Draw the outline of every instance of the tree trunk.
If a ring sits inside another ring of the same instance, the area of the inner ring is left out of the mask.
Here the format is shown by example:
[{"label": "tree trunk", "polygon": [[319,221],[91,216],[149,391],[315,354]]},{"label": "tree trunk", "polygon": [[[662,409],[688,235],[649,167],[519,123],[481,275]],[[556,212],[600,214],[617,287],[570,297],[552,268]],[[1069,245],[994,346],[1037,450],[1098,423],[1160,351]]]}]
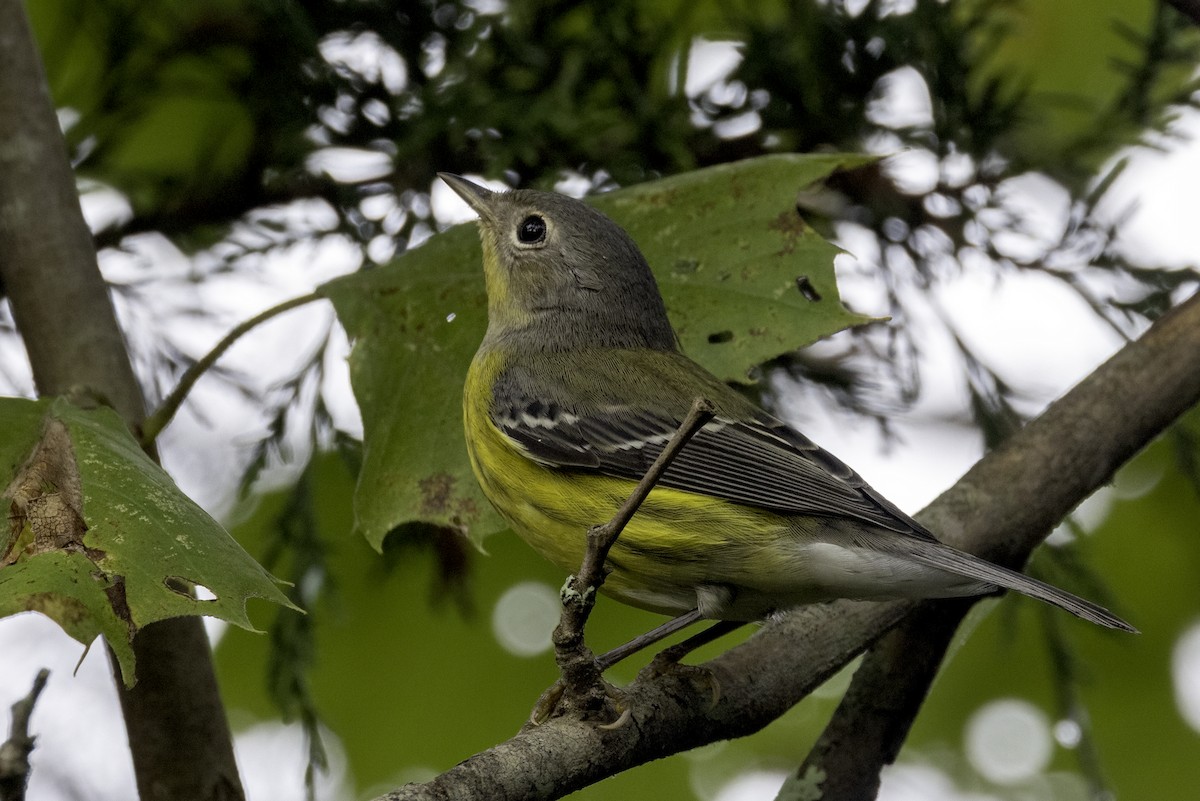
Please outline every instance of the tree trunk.
[{"label": "tree trunk", "polygon": [[[146,414],[141,389],[134,375],[106,286],[98,270],[92,238],[82,216],[74,177],[22,0],[0,0],[0,179],[0,276],[28,353],[39,394],[56,395],[82,388],[114,407],[134,429]],[[244,798],[234,758],[231,737],[217,687],[208,641],[200,617],[167,620],[145,627],[133,641],[139,683],[129,691],[117,680],[141,798],[210,801]]]}]

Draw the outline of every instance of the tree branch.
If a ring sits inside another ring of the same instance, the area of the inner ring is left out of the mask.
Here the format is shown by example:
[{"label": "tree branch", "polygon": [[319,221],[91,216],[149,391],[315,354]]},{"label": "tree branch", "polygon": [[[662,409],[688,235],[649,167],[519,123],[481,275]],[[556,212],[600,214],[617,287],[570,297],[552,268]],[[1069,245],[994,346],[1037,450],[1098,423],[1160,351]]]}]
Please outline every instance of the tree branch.
[{"label": "tree branch", "polygon": [[[987,558],[1014,566],[1022,564],[1031,552],[1030,534],[1039,542],[1076,504],[1109,479],[1116,470],[1200,397],[1200,370],[1185,349],[1200,344],[1200,296],[1195,296],[1159,320],[1143,339],[1126,347],[1070,393],[974,467],[918,518],[952,544],[967,532],[991,529]],[[852,800],[875,798],[881,769],[895,760],[960,620],[945,611],[934,609],[923,612],[892,633],[868,655],[826,729],[795,776],[823,776],[823,797]],[[874,707],[893,711],[884,737],[867,723]],[[1002,497],[1009,492],[1032,502],[1008,508]],[[1004,520],[986,519],[1003,505]]]},{"label": "tree branch", "polygon": [[[141,388],[133,372],[108,292],[97,267],[91,236],[81,213],[75,181],[22,0],[0,0],[0,149],[0,273],[41,394],[57,396],[82,385],[104,399],[135,429],[145,415]],[[239,799],[243,797],[224,711],[217,689],[208,642],[200,617],[183,617],[143,627],[133,642],[139,677],[136,688],[127,689],[117,681],[142,801],[161,799]]]},{"label": "tree branch", "polygon": [[[721,683],[721,700],[711,708],[708,684],[693,685],[690,674],[668,674],[632,683],[625,691],[632,716],[631,725],[608,731],[578,720],[557,718],[471,757],[425,785],[408,785],[382,797],[391,801],[406,799],[552,799],[645,762],[718,740],[748,734],[764,727],[880,637],[918,605],[911,602],[838,602],[797,610],[707,664]],[[919,519],[954,545],[994,560],[1015,564],[1019,562],[1072,507],[1108,480],[1116,470],[1200,398],[1200,297],[1194,297],[1160,319],[1141,339],[1127,346],[1037,419],[979,462],[965,477],[928,507]]]},{"label": "tree branch", "polygon": [[10,736],[0,747],[0,801],[24,801],[30,770],[29,757],[36,740],[29,732],[30,719],[35,705],[48,680],[49,671],[44,668],[38,672],[30,692],[11,706]]},{"label": "tree branch", "polygon": [[200,377],[215,364],[218,359],[244,335],[259,325],[287,311],[318,300],[325,300],[324,296],[317,293],[310,293],[281,303],[266,310],[236,326],[203,357],[192,365],[184,374],[177,385],[155,411],[144,420],[140,426],[141,445],[148,449],[177,412]]},{"label": "tree branch", "polygon": [[[968,598],[924,604],[883,637],[866,656],[829,722],[806,759],[781,788],[778,798],[836,799],[840,801],[872,801],[878,796],[882,768],[895,760],[924,701],[958,627],[976,599]],[[805,795],[800,795],[796,785],[803,785]]]}]

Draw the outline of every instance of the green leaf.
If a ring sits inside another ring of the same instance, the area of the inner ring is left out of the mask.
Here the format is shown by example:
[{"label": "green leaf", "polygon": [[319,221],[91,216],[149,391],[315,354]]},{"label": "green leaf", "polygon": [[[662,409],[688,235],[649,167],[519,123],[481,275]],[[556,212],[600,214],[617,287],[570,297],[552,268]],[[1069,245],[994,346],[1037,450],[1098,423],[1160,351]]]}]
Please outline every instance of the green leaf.
[{"label": "green leaf", "polygon": [[[869,163],[871,157],[787,154],[725,164],[640,185],[596,198],[594,204],[624,227],[637,242],[653,268],[684,351],[725,381],[745,382],[749,371],[757,365],[869,318],[852,314],[840,302],[832,262],[840,250],[814,233],[795,210],[797,191],[826,177],[835,170]],[[820,299],[810,301],[797,284],[802,279]]]},{"label": "green leaf", "polygon": [[[186,615],[210,615],[253,630],[244,605],[252,596],[290,606],[275,582],[212,518],[180,491],[168,474],[143,453],[119,417],[110,410],[84,411],[61,399],[37,401],[0,398],[0,463],[4,469],[4,497],[9,503],[10,530],[0,537],[0,617],[34,609],[56,620],[68,634],[86,645],[102,633],[117,656],[127,685],[135,681],[132,639],[143,626],[162,619]],[[206,588],[216,597],[200,601],[189,592],[192,584]]]},{"label": "green leaf", "polygon": [[[630,232],[654,269],[685,351],[725,380],[744,381],[752,367],[866,319],[848,312],[839,301],[832,262],[838,250],[809,229],[794,209],[798,192],[841,168],[860,166],[871,159],[862,156],[785,154],[764,157],[683,174],[590,199]],[[416,520],[457,529],[478,539],[505,527],[478,490],[467,461],[461,426],[461,393],[466,370],[486,327],[486,303],[477,233],[471,225],[457,227],[404,254],[385,269],[338,278],[322,287],[355,343],[351,359],[351,378],[364,420],[364,452],[356,499],[356,526],[377,549],[390,530]]]}]

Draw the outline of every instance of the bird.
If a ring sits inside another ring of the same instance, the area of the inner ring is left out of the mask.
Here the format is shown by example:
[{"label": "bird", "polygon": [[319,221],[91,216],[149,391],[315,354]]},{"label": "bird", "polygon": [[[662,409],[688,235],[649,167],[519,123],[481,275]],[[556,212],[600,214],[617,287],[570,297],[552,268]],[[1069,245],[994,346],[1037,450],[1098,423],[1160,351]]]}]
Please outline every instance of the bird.
[{"label": "bird", "polygon": [[632,238],[616,223],[584,202],[556,193],[525,189],[493,191],[457,175],[437,174],[478,215],[489,322],[464,383],[464,428],[470,464],[485,496],[523,541],[565,572],[579,568],[589,527],[612,517],[680,426],[697,398],[707,398],[715,414],[680,451],[611,548],[601,592],[627,604],[680,619],[758,622],[799,606],[842,598],[870,600],[946,598],[1015,590],[1109,629],[1137,630],[1099,604],[949,546],[874,489],[842,461],[726,384],[682,352],[652,271]]}]

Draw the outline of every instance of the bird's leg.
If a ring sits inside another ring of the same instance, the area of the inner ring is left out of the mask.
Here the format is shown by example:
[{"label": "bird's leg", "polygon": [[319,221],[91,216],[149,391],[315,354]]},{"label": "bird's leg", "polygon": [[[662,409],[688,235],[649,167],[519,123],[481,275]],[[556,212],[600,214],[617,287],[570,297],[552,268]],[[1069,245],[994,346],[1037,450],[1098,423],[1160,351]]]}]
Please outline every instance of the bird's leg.
[{"label": "bird's leg", "polygon": [[[694,650],[740,627],[744,623],[732,621],[719,621],[703,631],[675,645],[661,651],[643,671],[643,677],[656,677],[672,671],[700,672],[711,687],[714,706],[720,698],[720,686],[715,676],[708,669],[678,664],[679,660]],[[638,652],[704,619],[700,611],[694,609],[686,613],[671,619],[651,630],[595,658],[592,665],[600,673]],[[562,700],[566,687],[562,678],[543,693],[534,706],[528,722],[538,726],[551,716]],[[623,704],[624,698],[619,691],[603,682],[606,695],[616,704],[621,716],[615,721],[600,728],[616,728],[622,726],[630,711]]]},{"label": "bird's leg", "polygon": [[651,630],[603,654],[596,659],[597,668],[602,672],[630,656],[703,619],[699,610],[695,609],[671,619]]},{"label": "bird's leg", "polygon": [[660,672],[664,672],[671,665],[677,664],[683,657],[695,650],[745,625],[744,621],[717,621],[713,625],[681,642],[664,650],[655,656],[649,667],[658,667]]},{"label": "bird's leg", "polygon": [[710,709],[716,706],[721,696],[720,682],[713,671],[707,667],[681,664],[679,660],[693,651],[745,625],[743,621],[717,621],[713,625],[681,642],[658,653],[646,668],[638,675],[638,680],[648,680],[670,673],[681,673],[702,680],[708,684],[711,696]]}]

